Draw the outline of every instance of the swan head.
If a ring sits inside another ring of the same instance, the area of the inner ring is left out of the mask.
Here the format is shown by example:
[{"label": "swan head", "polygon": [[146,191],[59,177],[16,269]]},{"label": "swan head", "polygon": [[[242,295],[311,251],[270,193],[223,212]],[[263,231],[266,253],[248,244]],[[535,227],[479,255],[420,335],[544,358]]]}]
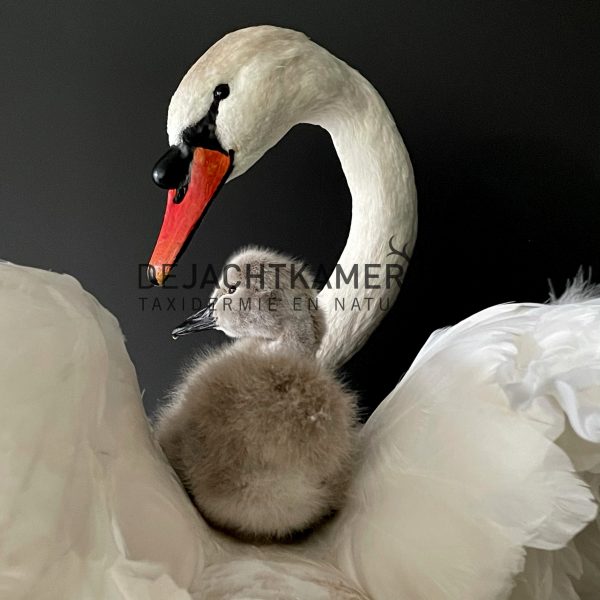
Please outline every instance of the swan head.
[{"label": "swan head", "polygon": [[235,254],[228,259],[208,306],[194,314],[172,332],[174,337],[208,329],[217,329],[234,338],[258,338],[297,349],[305,353],[315,353],[324,333],[324,322],[318,306],[313,278],[306,265],[283,254],[262,248],[250,247]]},{"label": "swan head", "polygon": [[169,190],[164,220],[148,269],[149,278],[156,286],[162,284],[214,198],[225,182],[245,172],[285,135],[290,128],[301,122],[314,122],[321,113],[331,108],[344,84],[344,64],[300,32],[269,26],[259,26],[236,31],[227,35],[215,44],[192,66],[175,91],[168,110],[167,128],[170,148],[154,167],[153,178],[158,185]]}]

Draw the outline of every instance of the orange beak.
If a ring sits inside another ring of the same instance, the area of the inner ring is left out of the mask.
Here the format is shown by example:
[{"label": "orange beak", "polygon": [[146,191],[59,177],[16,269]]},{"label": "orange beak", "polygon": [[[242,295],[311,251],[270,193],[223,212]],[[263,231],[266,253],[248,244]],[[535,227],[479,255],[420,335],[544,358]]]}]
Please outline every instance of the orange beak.
[{"label": "orange beak", "polygon": [[148,266],[148,279],[155,285],[162,286],[175,263],[189,241],[213,199],[231,171],[232,163],[231,156],[219,151],[199,147],[194,150],[190,168],[188,188],[180,202],[176,202],[178,195],[176,189],[169,189],[166,208],[162,225],[155,247]]}]

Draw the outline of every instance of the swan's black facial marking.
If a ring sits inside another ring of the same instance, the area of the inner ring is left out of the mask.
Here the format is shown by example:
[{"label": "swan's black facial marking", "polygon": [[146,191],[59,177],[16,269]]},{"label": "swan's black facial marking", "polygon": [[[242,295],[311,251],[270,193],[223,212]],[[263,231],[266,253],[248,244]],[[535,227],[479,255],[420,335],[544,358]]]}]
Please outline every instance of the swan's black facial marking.
[{"label": "swan's black facial marking", "polygon": [[218,84],[213,92],[213,100],[207,114],[197,123],[186,128],[182,133],[182,143],[192,148],[201,147],[212,150],[217,150],[227,155],[228,153],[223,149],[216,136],[216,120],[220,102],[229,96],[230,90],[228,84]]},{"label": "swan's black facial marking", "polygon": [[221,152],[226,155],[231,155],[221,145],[216,135],[216,120],[218,113],[219,103],[230,95],[230,87],[226,84],[218,84],[213,92],[213,100],[207,114],[197,123],[186,128],[181,135],[181,142],[177,145],[171,147],[158,161],[155,165],[152,173],[154,182],[163,189],[177,189],[177,193],[174,199],[174,203],[179,203],[184,197],[189,184],[190,164],[193,157],[194,148],[200,147]]}]

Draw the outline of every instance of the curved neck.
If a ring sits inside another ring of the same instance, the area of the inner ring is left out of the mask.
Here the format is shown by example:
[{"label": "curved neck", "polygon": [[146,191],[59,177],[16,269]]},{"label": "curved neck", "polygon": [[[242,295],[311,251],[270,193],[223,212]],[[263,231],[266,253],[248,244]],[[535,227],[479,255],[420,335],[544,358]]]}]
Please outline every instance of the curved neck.
[{"label": "curved neck", "polygon": [[319,354],[321,360],[331,366],[340,366],[359,350],[395,301],[415,243],[417,226],[417,197],[410,158],[392,117],[384,102],[372,85],[354,69],[344,65],[349,73],[343,90],[336,100],[334,109],[321,114],[310,121],[325,128],[331,135],[352,195],[352,220],[347,244],[327,285],[317,297],[327,317],[327,328]]}]

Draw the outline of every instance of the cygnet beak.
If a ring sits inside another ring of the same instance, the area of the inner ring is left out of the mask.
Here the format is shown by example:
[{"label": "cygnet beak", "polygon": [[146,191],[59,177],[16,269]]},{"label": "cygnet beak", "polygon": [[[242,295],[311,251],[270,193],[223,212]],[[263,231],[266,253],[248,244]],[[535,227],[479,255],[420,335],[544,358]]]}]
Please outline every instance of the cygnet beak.
[{"label": "cygnet beak", "polygon": [[214,313],[213,307],[209,303],[209,305],[190,316],[180,325],[172,331],[172,336],[174,340],[181,336],[200,331],[212,329],[216,328],[217,323],[213,313]]}]

